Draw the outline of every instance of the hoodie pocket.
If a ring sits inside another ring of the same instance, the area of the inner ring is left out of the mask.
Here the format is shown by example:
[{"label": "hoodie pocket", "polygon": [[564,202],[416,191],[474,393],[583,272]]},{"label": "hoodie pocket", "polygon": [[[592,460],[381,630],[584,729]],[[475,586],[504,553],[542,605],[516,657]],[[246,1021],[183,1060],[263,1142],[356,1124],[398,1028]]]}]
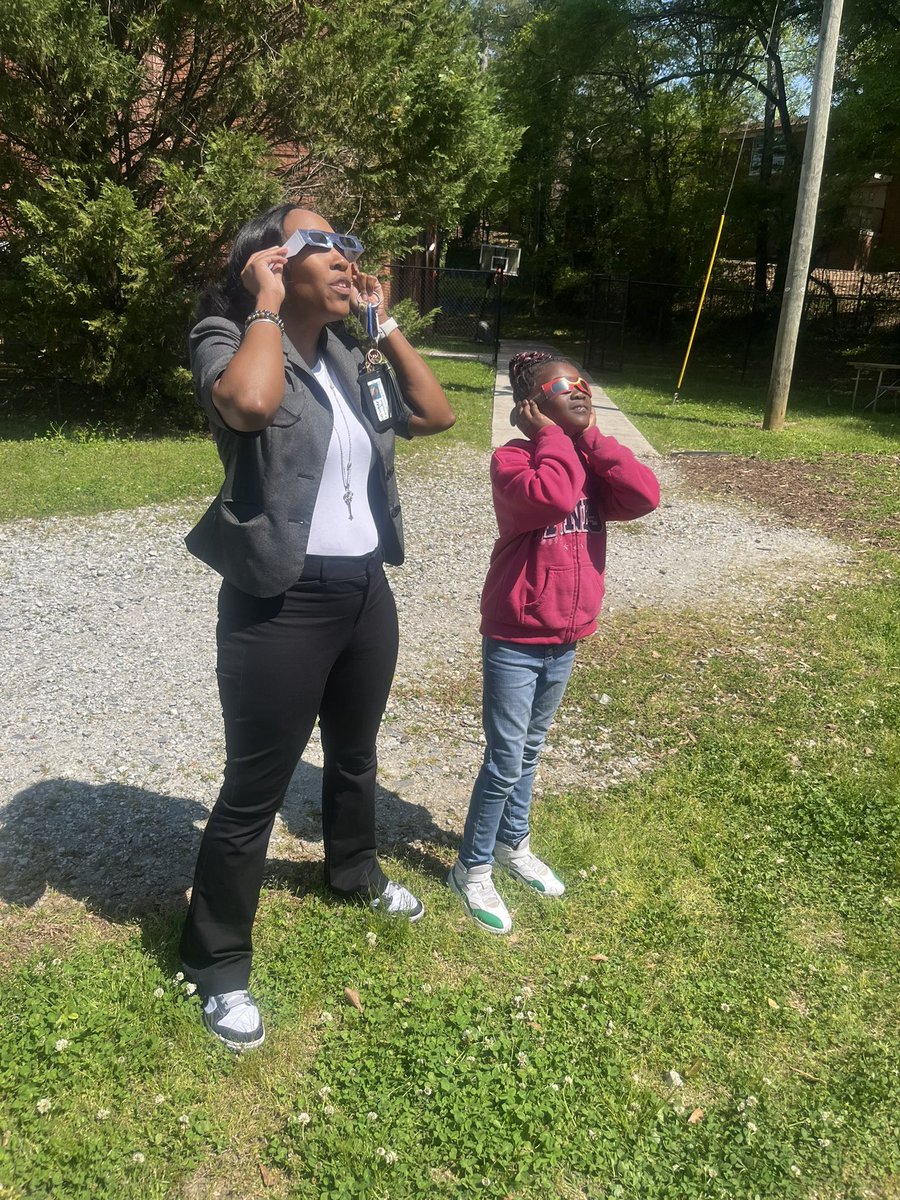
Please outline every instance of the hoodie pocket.
[{"label": "hoodie pocket", "polygon": [[600,576],[591,566],[586,569],[573,565],[549,566],[544,573],[539,591],[523,607],[522,620],[527,626],[555,630],[577,629],[595,620],[601,607],[603,590]]},{"label": "hoodie pocket", "polygon": [[565,625],[569,622],[576,595],[577,573],[573,565],[546,567],[532,598],[526,601],[523,607],[523,619],[528,623],[540,624],[549,628],[558,628]]}]

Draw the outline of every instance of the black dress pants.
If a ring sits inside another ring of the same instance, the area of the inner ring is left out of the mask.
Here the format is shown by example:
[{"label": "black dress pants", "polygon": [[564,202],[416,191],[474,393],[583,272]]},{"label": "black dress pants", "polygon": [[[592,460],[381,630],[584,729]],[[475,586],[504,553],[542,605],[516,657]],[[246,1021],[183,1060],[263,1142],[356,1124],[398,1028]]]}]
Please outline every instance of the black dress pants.
[{"label": "black dress pants", "polygon": [[219,599],[217,675],[225,725],[226,759],[223,785],[201,841],[190,907],[180,946],[185,970],[205,995],[247,988],[251,964],[252,934],[271,830],[288,785],[318,716],[323,749],[322,815],[326,884],[341,895],[367,897],[381,891],[387,881],[376,859],[375,816],[376,739],[396,666],[398,631],[395,603],[378,554],[364,559],[308,558],[301,580],[282,595],[269,599],[253,597],[224,582]]}]

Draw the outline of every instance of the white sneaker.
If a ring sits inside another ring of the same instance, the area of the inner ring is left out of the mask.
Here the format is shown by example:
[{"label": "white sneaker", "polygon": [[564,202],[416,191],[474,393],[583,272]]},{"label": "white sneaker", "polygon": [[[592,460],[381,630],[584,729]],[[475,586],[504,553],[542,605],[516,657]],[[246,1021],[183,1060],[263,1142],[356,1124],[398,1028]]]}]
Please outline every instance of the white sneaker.
[{"label": "white sneaker", "polygon": [[514,849],[499,842],[495,844],[494,855],[496,863],[505,869],[516,878],[545,896],[562,896],[565,891],[565,885],[544,862],[531,853],[529,848],[530,834]]},{"label": "white sneaker", "polygon": [[458,859],[447,876],[447,884],[462,900],[467,913],[479,927],[493,934],[508,934],[512,928],[512,918],[505,904],[493,885],[491,864],[481,865],[466,869]]},{"label": "white sneaker", "polygon": [[371,908],[381,910],[390,916],[404,917],[411,923],[417,922],[425,915],[425,905],[407,889],[399,884],[389,881],[382,892],[371,900]]},{"label": "white sneaker", "polygon": [[205,1000],[202,1017],[205,1027],[229,1048],[238,1052],[260,1046],[265,1038],[263,1023],[255,1001],[248,991],[242,990],[212,995]]}]

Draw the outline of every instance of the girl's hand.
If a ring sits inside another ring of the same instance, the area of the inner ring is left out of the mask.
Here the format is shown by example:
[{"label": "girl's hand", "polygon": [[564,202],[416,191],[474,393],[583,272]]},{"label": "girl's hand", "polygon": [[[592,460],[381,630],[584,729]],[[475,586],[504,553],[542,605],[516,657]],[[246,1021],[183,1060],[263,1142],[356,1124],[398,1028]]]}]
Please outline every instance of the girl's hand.
[{"label": "girl's hand", "polygon": [[376,275],[362,273],[355,264],[351,264],[351,305],[355,311],[357,316],[361,316],[360,310],[373,303],[378,304],[378,315],[381,324],[389,318],[382,287]]},{"label": "girl's hand", "polygon": [[523,434],[532,441],[539,429],[556,424],[541,412],[535,399],[531,398],[526,398],[517,404],[516,424]]},{"label": "girl's hand", "polygon": [[274,246],[256,253],[249,258],[241,273],[241,282],[246,291],[253,297],[258,308],[265,308],[278,312],[285,298],[285,290],[283,276],[284,267],[288,259],[283,246]]}]

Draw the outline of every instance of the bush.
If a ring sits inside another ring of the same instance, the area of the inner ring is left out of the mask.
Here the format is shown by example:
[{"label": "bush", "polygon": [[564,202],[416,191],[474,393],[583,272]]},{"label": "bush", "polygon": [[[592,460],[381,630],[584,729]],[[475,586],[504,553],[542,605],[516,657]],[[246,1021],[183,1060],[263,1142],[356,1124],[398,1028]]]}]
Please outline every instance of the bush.
[{"label": "bush", "polygon": [[28,248],[18,266],[20,303],[8,318],[8,360],[21,371],[25,383],[44,390],[44,398],[54,410],[76,410],[87,419],[122,417],[124,423],[145,424],[165,401],[178,403],[185,388],[178,361],[191,306],[191,293],[176,281],[175,263],[165,251],[153,212],[138,209],[130,189],[105,181],[95,199],[89,199],[84,181],[57,177],[46,181],[42,204],[27,200],[19,203],[23,242]]},{"label": "bush", "polygon": [[59,419],[101,420],[119,427],[196,427],[198,420],[186,364],[186,336],[198,290],[216,255],[214,237],[224,221],[239,223],[244,214],[277,199],[280,189],[265,170],[266,146],[261,140],[227,133],[210,138],[203,161],[195,174],[160,164],[160,197],[156,207],[142,207],[131,188],[105,179],[94,188],[75,170],[50,177],[17,205],[19,229],[9,270],[18,299],[4,318],[5,360],[18,375],[28,405]]},{"label": "bush", "polygon": [[[439,306],[421,314],[414,300],[406,298],[390,305],[390,314],[397,322],[400,329],[410,342],[420,341],[431,331],[435,321],[442,311]],[[355,338],[364,344],[367,340],[367,336],[356,316],[352,314],[346,321],[348,329]]]},{"label": "bush", "polygon": [[496,109],[493,87],[480,67],[470,15],[438,0],[425,0],[408,13],[383,0],[373,7],[337,0],[327,6],[274,4],[269,0],[223,0],[214,4],[77,0],[30,0],[0,6],[4,68],[0,76],[0,230],[9,231],[9,271],[0,263],[0,333],[16,402],[56,420],[100,420],[121,426],[194,423],[185,373],[185,340],[195,294],[220,265],[224,248],[245,220],[286,196],[314,202],[336,222],[360,220],[374,262],[398,251],[425,222],[452,223],[461,207],[476,204],[508,158],[509,131]]},{"label": "bush", "polygon": [[414,301],[408,298],[398,302],[391,307],[391,316],[396,319],[401,330],[412,343],[420,340],[432,330],[435,320],[443,312],[439,306],[420,313]]}]

